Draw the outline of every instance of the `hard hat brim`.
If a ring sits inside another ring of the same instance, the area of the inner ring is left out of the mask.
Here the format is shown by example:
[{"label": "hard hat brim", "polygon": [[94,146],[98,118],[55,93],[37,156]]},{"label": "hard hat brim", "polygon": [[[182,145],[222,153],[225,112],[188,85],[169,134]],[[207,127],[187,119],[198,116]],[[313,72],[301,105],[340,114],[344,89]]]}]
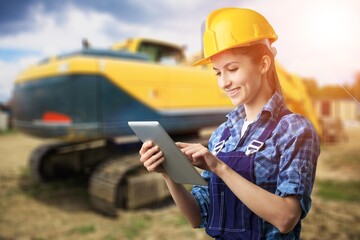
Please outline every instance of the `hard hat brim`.
[{"label": "hard hat brim", "polygon": [[204,58],[198,61],[197,61],[191,65],[193,66],[196,67],[194,66],[206,65],[211,63],[211,59],[210,58],[212,57],[206,57],[208,58]]},{"label": "hard hat brim", "polygon": [[[218,52],[213,54],[198,61],[192,64],[192,66],[196,66],[209,64],[212,63],[211,58],[216,55],[227,50],[228,50],[241,47],[245,47],[254,45],[259,44],[265,44],[272,53],[272,50],[271,43],[277,40],[277,36],[271,39],[262,39],[256,40],[252,42],[243,43],[234,45],[227,48],[223,49]],[[274,57],[276,54],[275,52]]]}]

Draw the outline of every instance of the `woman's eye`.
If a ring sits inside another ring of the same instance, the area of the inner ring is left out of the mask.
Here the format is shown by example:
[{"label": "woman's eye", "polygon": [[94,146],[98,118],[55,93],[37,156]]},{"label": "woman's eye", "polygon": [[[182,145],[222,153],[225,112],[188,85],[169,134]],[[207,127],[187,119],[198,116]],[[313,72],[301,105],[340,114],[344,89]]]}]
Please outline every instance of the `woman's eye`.
[{"label": "woman's eye", "polygon": [[237,71],[238,68],[232,68],[227,70],[230,72],[234,72]]},{"label": "woman's eye", "polygon": [[220,72],[216,72],[215,75],[219,77],[220,75],[221,77],[221,73]]}]

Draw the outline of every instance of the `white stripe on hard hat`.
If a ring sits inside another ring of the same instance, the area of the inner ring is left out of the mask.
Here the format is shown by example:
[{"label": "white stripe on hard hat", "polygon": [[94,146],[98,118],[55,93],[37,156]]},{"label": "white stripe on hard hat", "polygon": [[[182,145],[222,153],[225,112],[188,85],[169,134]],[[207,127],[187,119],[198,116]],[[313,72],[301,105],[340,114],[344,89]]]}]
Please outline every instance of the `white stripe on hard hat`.
[{"label": "white stripe on hard hat", "polygon": [[262,44],[266,45],[266,46],[270,51],[273,55],[275,57],[277,53],[277,52],[276,48],[271,46],[270,43],[269,39],[263,39],[256,41],[246,44],[242,45],[240,45],[237,47],[250,46],[258,44]]}]

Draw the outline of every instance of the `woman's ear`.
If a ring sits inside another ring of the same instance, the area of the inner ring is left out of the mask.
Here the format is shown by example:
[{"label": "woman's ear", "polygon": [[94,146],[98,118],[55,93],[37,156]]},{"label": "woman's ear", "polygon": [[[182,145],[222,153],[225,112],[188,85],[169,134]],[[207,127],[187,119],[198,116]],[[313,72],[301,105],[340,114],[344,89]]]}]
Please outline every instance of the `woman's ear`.
[{"label": "woman's ear", "polygon": [[271,59],[268,55],[264,55],[261,60],[260,65],[261,74],[265,74],[270,68],[272,60]]}]

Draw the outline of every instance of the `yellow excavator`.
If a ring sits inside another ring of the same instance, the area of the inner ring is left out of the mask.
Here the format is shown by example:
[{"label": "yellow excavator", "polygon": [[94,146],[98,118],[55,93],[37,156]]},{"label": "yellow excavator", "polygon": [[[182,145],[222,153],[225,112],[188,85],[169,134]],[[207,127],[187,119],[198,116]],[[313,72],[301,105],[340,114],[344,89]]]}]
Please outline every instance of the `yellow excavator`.
[{"label": "yellow excavator", "polygon": [[[145,120],[159,121],[175,140],[180,139],[203,141],[206,145],[206,140],[197,135],[202,129],[216,126],[225,121],[225,115],[234,108],[227,96],[218,88],[215,75],[209,68],[193,67],[186,63],[183,48],[173,44],[151,39],[136,38],[115,44],[110,49],[95,49],[86,44],[83,49],[45,59],[23,71],[16,79],[13,96],[14,125],[21,131],[35,137],[54,140],[35,149],[29,159],[32,174],[38,181],[46,181],[78,173],[90,172],[89,191],[93,208],[110,215],[116,215],[117,208],[135,209],[161,200],[170,196],[162,178],[155,174],[144,173],[137,154],[140,144],[126,123],[130,121]],[[320,134],[321,130],[313,108],[300,77],[286,72],[281,66],[276,65],[286,102],[292,111],[304,115],[310,119]]]}]

